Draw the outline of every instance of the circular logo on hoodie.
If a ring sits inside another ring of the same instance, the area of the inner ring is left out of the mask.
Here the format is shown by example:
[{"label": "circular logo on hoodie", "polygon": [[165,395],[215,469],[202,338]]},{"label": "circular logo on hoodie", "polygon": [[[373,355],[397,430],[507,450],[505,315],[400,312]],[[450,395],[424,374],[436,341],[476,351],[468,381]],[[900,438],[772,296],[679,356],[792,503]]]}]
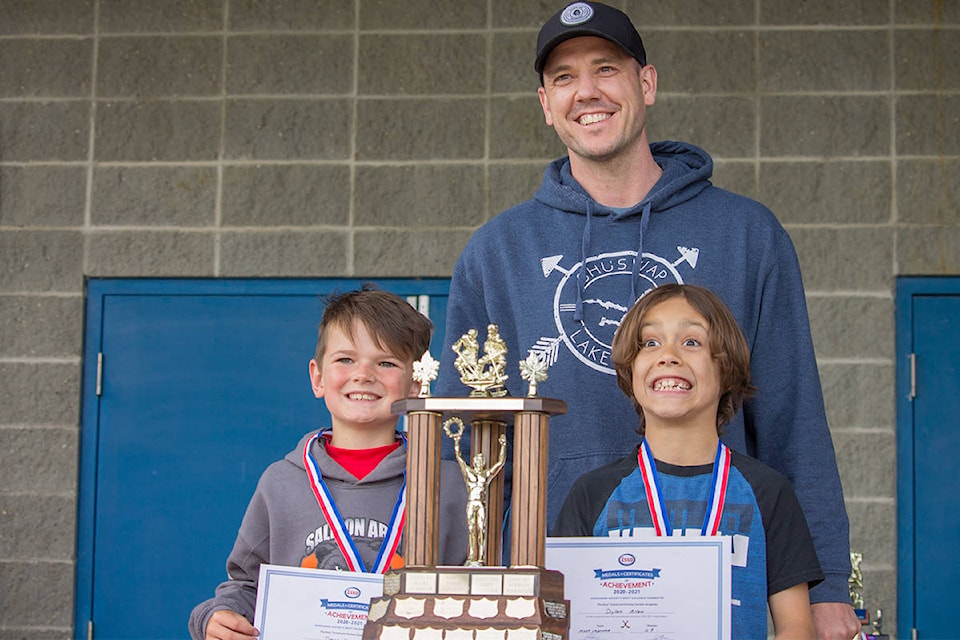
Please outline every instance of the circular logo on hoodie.
[{"label": "circular logo on hoodie", "polygon": [[[624,316],[634,303],[630,293],[634,290],[637,298],[659,285],[669,282],[683,283],[683,279],[673,263],[653,254],[644,253],[637,268],[637,281],[634,288],[630,285],[636,259],[635,251],[623,251],[596,255],[565,270],[562,264],[549,262],[544,265],[564,274],[557,288],[554,301],[554,315],[556,324],[564,343],[573,355],[586,365],[600,372],[615,375],[612,354],[613,337]],[[577,319],[578,296],[582,315]]]},{"label": "circular logo on hoodie", "polygon": [[588,4],[581,2],[576,2],[566,7],[561,14],[560,21],[563,25],[570,27],[580,25],[590,20],[594,14],[594,9]]}]

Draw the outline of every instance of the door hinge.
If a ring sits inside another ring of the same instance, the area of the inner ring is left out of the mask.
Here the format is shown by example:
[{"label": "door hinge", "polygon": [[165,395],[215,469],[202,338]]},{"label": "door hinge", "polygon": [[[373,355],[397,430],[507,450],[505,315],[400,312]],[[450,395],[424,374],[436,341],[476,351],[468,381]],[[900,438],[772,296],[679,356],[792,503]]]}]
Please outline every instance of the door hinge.
[{"label": "door hinge", "polygon": [[87,627],[87,640],[94,640],[93,627],[93,621],[89,619]]},{"label": "door hinge", "polygon": [[913,400],[916,396],[916,353],[909,353],[910,367],[910,385],[909,400]]},{"label": "door hinge", "polygon": [[96,395],[101,396],[102,386],[103,355],[100,351],[97,355],[97,365],[96,388]]},{"label": "door hinge", "polygon": [[911,632],[911,636],[912,640],[917,640],[918,636],[918,633],[916,628],[912,628]]}]

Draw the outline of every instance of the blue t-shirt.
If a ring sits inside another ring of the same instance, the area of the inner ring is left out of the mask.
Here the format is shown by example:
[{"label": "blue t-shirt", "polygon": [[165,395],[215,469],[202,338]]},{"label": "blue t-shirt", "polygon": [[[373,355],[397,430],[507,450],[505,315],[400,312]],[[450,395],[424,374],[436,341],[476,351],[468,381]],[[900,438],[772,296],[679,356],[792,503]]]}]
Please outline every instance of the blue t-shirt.
[{"label": "blue t-shirt", "polygon": [[[823,578],[805,519],[789,482],[781,475],[756,460],[731,451],[731,466],[719,533],[733,537],[732,597],[734,604],[731,618],[733,639],[765,638],[767,631],[767,601],[770,595],[804,582],[814,585]],[[635,453],[582,476],[575,482],[559,515],[553,536],[627,537],[655,535],[643,478]],[[657,475],[668,518],[675,535],[699,535],[706,514],[713,481],[713,464],[684,467],[656,461]]]}]

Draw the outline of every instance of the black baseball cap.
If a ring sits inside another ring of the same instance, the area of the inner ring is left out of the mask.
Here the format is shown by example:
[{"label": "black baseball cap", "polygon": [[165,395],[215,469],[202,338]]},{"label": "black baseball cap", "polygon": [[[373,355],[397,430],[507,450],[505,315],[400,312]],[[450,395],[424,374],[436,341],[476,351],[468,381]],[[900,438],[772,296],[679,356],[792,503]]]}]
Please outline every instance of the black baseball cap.
[{"label": "black baseball cap", "polygon": [[618,45],[638,61],[642,66],[646,66],[646,54],[641,38],[627,15],[613,7],[597,2],[578,1],[570,4],[555,14],[542,26],[537,39],[537,53],[534,68],[542,76],[544,65],[549,54],[557,45],[571,38],[582,36],[594,36],[606,39]]}]

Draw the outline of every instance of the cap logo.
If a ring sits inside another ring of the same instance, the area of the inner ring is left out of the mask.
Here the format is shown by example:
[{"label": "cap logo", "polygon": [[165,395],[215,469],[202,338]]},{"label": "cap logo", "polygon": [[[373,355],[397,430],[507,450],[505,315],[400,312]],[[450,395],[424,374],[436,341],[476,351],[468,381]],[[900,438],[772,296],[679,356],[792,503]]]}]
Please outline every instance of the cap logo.
[{"label": "cap logo", "polygon": [[589,5],[583,2],[576,2],[566,7],[563,11],[560,17],[560,22],[564,25],[570,27],[580,25],[590,20],[594,14],[594,9]]}]

